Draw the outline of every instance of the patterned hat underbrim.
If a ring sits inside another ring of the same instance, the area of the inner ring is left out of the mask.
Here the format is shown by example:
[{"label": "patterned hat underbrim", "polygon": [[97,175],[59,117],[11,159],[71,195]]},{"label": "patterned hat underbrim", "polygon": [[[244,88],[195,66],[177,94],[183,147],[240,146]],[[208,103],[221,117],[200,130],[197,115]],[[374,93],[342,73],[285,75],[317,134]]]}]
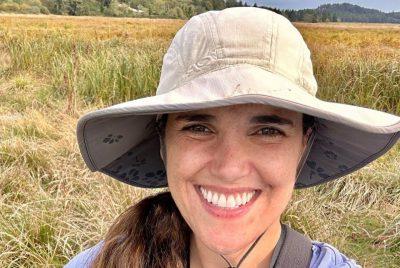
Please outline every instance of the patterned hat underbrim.
[{"label": "patterned hat underbrim", "polygon": [[389,150],[400,137],[400,118],[394,115],[370,109],[344,104],[323,101],[309,94],[302,89],[277,75],[257,67],[249,66],[233,66],[197,78],[177,89],[168,93],[126,102],[86,114],[79,120],[77,132],[80,149],[85,162],[92,171],[99,171],[128,184],[140,187],[153,188],[167,186],[165,167],[160,157],[159,139],[155,127],[155,119],[157,114],[194,110],[238,104],[255,103],[279,107],[314,116],[316,120],[314,141],[296,182],[296,188],[304,188],[327,182],[348,174],[368,164]]}]

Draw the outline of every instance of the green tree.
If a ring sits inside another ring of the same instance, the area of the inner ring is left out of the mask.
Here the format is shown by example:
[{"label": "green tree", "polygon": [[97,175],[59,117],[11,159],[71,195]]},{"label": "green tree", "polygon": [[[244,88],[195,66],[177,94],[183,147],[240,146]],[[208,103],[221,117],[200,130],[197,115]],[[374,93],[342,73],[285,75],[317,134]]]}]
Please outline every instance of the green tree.
[{"label": "green tree", "polygon": [[183,11],[180,7],[177,7],[177,14],[178,18],[185,19],[186,17]]},{"label": "green tree", "polygon": [[55,8],[54,13],[57,14],[62,14],[64,9],[64,1],[62,0],[56,0],[54,1],[55,3]]},{"label": "green tree", "polygon": [[312,22],[314,18],[313,14],[309,13],[304,13],[302,17],[301,21],[310,22]]},{"label": "green tree", "polygon": [[322,20],[321,18],[322,22],[327,22],[329,19],[329,14],[327,12],[323,12],[322,15]]},{"label": "green tree", "polygon": [[213,3],[212,2],[207,0],[208,1],[205,1],[203,5],[204,5],[205,9],[208,11],[209,10],[213,10]]},{"label": "green tree", "polygon": [[312,21],[310,22],[314,23],[318,22],[318,15],[314,12],[312,15]]},{"label": "green tree", "polygon": [[187,5],[183,7],[184,18],[190,18],[195,15],[196,15],[196,11],[194,6],[192,5]]},{"label": "green tree", "polygon": [[227,0],[226,3],[226,7],[229,7],[227,8],[232,7],[238,6],[238,2],[235,0]]},{"label": "green tree", "polygon": [[110,6],[112,2],[112,0],[101,0],[102,7],[103,6],[108,8],[109,6],[110,8]]},{"label": "green tree", "polygon": [[225,8],[226,7],[225,2],[224,0],[212,0],[213,8],[215,10],[221,10]]},{"label": "green tree", "polygon": [[285,12],[285,13],[287,17],[290,21],[296,21],[296,14],[294,10],[289,10]]},{"label": "green tree", "polygon": [[82,2],[82,0],[69,0],[67,10],[68,8],[68,14],[74,16],[79,15],[79,12],[81,8]]}]

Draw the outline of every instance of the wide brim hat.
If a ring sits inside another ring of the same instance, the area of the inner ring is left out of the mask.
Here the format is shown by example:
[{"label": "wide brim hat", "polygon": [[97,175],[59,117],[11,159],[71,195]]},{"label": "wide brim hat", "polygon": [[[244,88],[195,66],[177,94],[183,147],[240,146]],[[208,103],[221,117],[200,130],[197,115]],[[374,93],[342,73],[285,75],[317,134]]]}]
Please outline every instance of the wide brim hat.
[{"label": "wide brim hat", "polygon": [[235,7],[217,11],[209,11],[193,17],[178,31],[164,57],[160,80],[156,95],[126,102],[91,112],[80,118],[77,128],[77,137],[81,153],[85,162],[91,171],[99,171],[121,181],[138,187],[153,188],[167,186],[165,166],[160,156],[160,148],[159,137],[156,130],[156,116],[160,114],[171,113],[248,103],[263,104],[283,108],[315,117],[314,133],[295,185],[296,188],[308,187],[330,181],[348,174],[366,165],[388,151],[400,137],[400,117],[388,113],[351,105],[324,101],[316,98],[317,85],[313,72],[309,49],[297,29],[284,17],[266,9],[251,7]]}]

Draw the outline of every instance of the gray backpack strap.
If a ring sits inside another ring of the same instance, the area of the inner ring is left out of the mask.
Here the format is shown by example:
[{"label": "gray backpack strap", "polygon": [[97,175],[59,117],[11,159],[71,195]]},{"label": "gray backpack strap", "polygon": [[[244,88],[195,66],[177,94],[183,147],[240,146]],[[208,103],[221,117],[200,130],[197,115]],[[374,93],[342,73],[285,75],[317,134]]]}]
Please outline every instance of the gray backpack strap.
[{"label": "gray backpack strap", "polygon": [[282,223],[282,235],[280,240],[277,245],[278,249],[274,254],[275,256],[273,257],[274,261],[273,268],[309,268],[312,256],[312,243],[310,239],[302,234],[292,229],[286,225]]}]

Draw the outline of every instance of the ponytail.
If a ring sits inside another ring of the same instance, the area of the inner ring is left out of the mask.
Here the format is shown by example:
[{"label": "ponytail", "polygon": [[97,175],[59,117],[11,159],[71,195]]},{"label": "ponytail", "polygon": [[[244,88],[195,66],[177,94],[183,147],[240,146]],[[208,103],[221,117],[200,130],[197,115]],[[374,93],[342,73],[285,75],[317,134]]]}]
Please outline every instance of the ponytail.
[{"label": "ponytail", "polygon": [[120,215],[116,221],[111,227],[106,236],[100,252],[94,260],[91,267],[102,268],[109,267],[162,268],[166,267],[171,268],[184,268],[189,266],[189,251],[191,230],[181,215],[172,198],[170,192],[164,192],[157,195],[148,197],[142,200],[138,203],[128,208],[124,213]]}]

